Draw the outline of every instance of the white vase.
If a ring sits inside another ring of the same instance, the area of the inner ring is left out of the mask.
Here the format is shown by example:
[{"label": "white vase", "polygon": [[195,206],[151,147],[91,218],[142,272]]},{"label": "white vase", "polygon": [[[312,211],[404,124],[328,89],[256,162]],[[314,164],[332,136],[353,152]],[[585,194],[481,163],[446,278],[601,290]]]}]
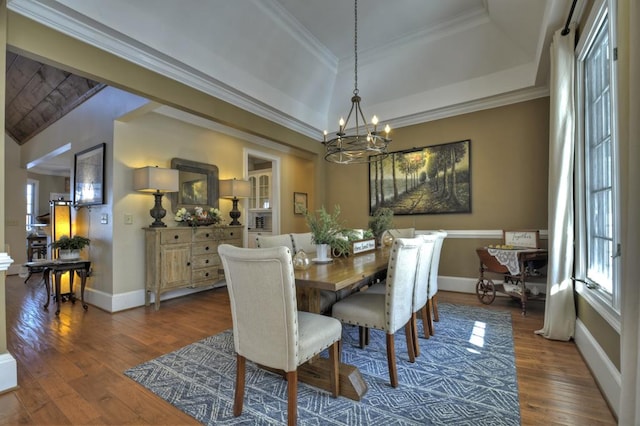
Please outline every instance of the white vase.
[{"label": "white vase", "polygon": [[330,259],[329,255],[328,257],[329,244],[317,244],[316,247],[316,259],[314,260],[321,261],[326,261]]},{"label": "white vase", "polygon": [[59,259],[62,260],[76,260],[80,258],[80,250],[60,249],[58,251]]}]

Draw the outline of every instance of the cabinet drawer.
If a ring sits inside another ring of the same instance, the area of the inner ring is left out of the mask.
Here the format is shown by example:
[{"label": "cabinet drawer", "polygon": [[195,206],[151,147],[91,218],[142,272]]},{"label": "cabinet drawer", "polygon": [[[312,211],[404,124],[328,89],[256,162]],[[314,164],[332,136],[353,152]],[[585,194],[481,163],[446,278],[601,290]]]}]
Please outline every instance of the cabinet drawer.
[{"label": "cabinet drawer", "polygon": [[161,244],[170,244],[187,243],[191,243],[192,239],[192,230],[189,228],[185,229],[178,229],[164,230],[161,233]]},{"label": "cabinet drawer", "polygon": [[211,267],[215,266],[218,267],[221,263],[219,255],[211,253],[212,254],[201,255],[192,257],[192,268],[194,269],[206,267]]},{"label": "cabinet drawer", "polygon": [[212,240],[220,236],[220,229],[218,228],[210,227],[200,227],[196,228],[193,234],[193,241],[196,242]]},{"label": "cabinet drawer", "polygon": [[198,255],[213,254],[217,254],[218,247],[218,243],[214,241],[209,241],[211,242],[198,243],[192,244],[192,255],[196,256]]},{"label": "cabinet drawer", "polygon": [[194,284],[199,281],[209,281],[213,282],[218,281],[219,277],[218,272],[218,266],[215,267],[198,269],[192,270],[192,280]]},{"label": "cabinet drawer", "polygon": [[[242,229],[240,228],[222,228],[221,231],[222,231],[219,237],[221,240],[240,239],[242,238]],[[231,242],[225,241],[225,243],[229,243]]]}]

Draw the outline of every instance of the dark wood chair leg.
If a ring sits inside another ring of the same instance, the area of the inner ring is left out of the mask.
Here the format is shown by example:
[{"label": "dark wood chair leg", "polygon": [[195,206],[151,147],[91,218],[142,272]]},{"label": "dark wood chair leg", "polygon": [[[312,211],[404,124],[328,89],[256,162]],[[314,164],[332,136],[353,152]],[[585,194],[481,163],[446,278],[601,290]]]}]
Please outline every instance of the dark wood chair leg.
[{"label": "dark wood chair leg", "polygon": [[421,313],[424,331],[424,338],[429,339],[431,335],[431,324],[429,320],[429,318],[428,301],[426,305],[421,308]]},{"label": "dark wood chair leg", "polygon": [[339,394],[339,366],[341,353],[340,352],[340,341],[336,341],[329,349],[329,355],[331,368],[330,377],[330,383],[332,395],[335,398],[337,398]]},{"label": "dark wood chair leg", "polygon": [[429,299],[427,303],[427,310],[428,330],[430,335],[434,335],[434,329],[432,313],[433,304],[432,303],[432,299]]},{"label": "dark wood chair leg", "polygon": [[414,312],[411,317],[410,323],[412,343],[413,351],[416,357],[420,355],[419,343],[418,340],[417,317],[416,313]]},{"label": "dark wood chair leg", "polygon": [[243,408],[243,404],[245,381],[245,358],[237,353],[237,356],[236,387],[235,392],[233,413],[237,418],[242,412]]},{"label": "dark wood chair leg", "polygon": [[391,386],[395,388],[398,387],[398,381],[396,365],[394,335],[387,332],[386,337],[387,350],[388,366]]},{"label": "dark wood chair leg", "polygon": [[437,294],[436,294],[432,297],[433,303],[432,301],[433,308],[433,312],[434,316],[433,317],[435,322],[439,322],[439,315],[437,303]]},{"label": "dark wood chair leg", "polygon": [[297,371],[286,372],[286,377],[288,384],[288,419],[287,424],[290,426],[295,426],[297,422]]},{"label": "dark wood chair leg", "polygon": [[408,353],[410,362],[413,363],[415,362],[415,345],[417,345],[417,339],[415,338],[413,333],[411,319],[410,319],[405,326],[405,332],[406,336]]},{"label": "dark wood chair leg", "polygon": [[360,349],[364,349],[366,345],[365,338],[365,337],[367,330],[365,327],[361,326],[359,326],[359,341]]}]

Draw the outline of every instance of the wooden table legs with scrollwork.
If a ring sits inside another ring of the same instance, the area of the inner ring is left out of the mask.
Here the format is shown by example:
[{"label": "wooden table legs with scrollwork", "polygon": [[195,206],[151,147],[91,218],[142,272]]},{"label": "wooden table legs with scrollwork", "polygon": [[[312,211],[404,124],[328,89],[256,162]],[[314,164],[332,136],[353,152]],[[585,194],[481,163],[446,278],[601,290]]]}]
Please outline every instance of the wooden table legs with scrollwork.
[{"label": "wooden table legs with scrollwork", "polygon": [[84,261],[66,262],[52,262],[44,265],[43,276],[47,292],[47,300],[43,307],[47,311],[51,297],[50,275],[53,274],[53,279],[55,287],[56,311],[56,315],[60,314],[61,284],[61,277],[63,273],[70,272],[70,299],[74,304],[76,299],[73,289],[74,275],[77,274],[81,280],[81,304],[86,311],[88,307],[84,300],[84,293],[86,284],[86,280],[90,270],[91,261]]}]

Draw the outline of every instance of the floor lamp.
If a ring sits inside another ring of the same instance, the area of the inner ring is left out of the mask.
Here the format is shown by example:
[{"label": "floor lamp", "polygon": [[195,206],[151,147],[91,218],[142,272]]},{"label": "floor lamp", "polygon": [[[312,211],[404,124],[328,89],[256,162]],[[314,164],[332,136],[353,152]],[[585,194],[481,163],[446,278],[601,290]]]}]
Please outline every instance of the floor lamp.
[{"label": "floor lamp", "polygon": [[239,180],[235,179],[223,180],[219,181],[220,197],[230,199],[233,201],[233,207],[229,214],[232,219],[231,225],[242,225],[238,220],[241,215],[238,205],[239,198],[246,198],[250,196],[251,190],[250,181]]}]

